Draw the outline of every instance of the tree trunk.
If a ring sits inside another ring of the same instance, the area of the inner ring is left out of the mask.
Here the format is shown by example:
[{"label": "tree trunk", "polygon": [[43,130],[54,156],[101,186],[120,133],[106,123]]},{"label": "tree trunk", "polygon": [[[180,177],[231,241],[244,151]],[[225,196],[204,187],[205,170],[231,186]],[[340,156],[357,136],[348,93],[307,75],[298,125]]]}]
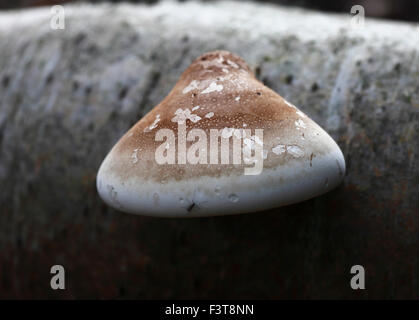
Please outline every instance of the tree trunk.
[{"label": "tree trunk", "polygon": [[[47,298],[52,297],[87,298],[419,298],[419,190],[418,186],[419,114],[419,26],[366,19],[364,29],[350,28],[350,16],[328,15],[268,5],[222,2],[213,4],[165,2],[154,6],[130,5],[87,5],[65,6],[65,30],[51,30],[51,8],[0,13],[0,298]],[[343,185],[326,195],[298,204],[261,213],[211,218],[178,220],[151,218],[120,213],[105,206],[96,193],[95,175],[105,155],[121,136],[168,93],[183,70],[200,54],[217,49],[226,49],[241,55],[264,83],[300,108],[328,131],[340,145],[347,161],[347,172]],[[68,276],[66,292],[58,294],[49,288],[51,265],[62,264]],[[352,265],[363,265],[366,276],[366,290],[352,291],[350,270]]]}]

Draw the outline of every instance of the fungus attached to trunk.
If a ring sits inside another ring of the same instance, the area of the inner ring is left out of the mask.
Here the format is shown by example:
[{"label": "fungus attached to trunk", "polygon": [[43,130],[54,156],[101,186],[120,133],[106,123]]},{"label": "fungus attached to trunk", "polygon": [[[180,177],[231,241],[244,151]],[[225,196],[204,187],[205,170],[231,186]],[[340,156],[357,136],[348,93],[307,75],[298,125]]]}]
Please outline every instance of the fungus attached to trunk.
[{"label": "fungus attached to trunk", "polygon": [[216,51],[202,55],[188,67],[168,96],[130,129],[113,148],[102,163],[97,176],[97,187],[100,195],[107,204],[121,211],[145,215],[175,217],[189,217],[223,215],[259,211],[303,201],[327,192],[337,186],[344,178],[345,162],[341,151],[333,139],[316,123],[294,106],[257,80],[243,60],[236,55],[225,51]]}]

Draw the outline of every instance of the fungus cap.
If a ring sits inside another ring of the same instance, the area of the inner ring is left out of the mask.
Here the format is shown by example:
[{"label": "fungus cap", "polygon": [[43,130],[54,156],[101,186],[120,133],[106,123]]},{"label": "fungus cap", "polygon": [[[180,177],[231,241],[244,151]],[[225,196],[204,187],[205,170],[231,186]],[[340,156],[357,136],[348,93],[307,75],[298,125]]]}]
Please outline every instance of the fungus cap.
[{"label": "fungus cap", "polygon": [[222,215],[261,211],[306,200],[324,193],[336,187],[344,179],[345,161],[341,150],[332,138],[317,124],[293,105],[257,80],[243,60],[236,55],[225,51],[214,51],[200,56],[186,69],[170,93],[120,139],[103,161],[97,174],[97,188],[102,199],[109,205],[121,211],[144,215],[174,217],[189,217]]}]

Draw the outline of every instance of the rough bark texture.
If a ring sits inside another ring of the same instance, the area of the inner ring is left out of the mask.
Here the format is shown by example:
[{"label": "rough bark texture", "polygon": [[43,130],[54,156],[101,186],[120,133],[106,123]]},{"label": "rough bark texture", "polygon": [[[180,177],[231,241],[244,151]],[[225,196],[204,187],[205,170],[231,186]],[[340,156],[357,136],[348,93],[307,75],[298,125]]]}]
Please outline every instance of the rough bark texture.
[{"label": "rough bark texture", "polygon": [[[215,4],[183,3],[165,3],[154,6],[116,5],[66,7],[66,30],[51,30],[49,8],[0,14],[0,298],[51,298],[419,298],[419,190],[418,186],[419,114],[419,26],[366,20],[365,29],[349,30],[349,16],[332,16],[271,6],[222,2]],[[229,49],[247,60],[260,79],[277,92],[298,106],[331,133],[343,150],[347,163],[347,174],[341,187],[321,197],[299,204],[262,213],[212,218],[179,220],[159,219],[123,214],[106,207],[98,197],[95,186],[95,174],[103,158],[121,135],[168,93],[180,74],[196,56],[214,49]],[[67,289],[61,293],[50,289],[50,266],[61,263],[66,269]],[[350,287],[350,267],[357,264],[364,265],[366,272],[366,290],[353,291]]]}]

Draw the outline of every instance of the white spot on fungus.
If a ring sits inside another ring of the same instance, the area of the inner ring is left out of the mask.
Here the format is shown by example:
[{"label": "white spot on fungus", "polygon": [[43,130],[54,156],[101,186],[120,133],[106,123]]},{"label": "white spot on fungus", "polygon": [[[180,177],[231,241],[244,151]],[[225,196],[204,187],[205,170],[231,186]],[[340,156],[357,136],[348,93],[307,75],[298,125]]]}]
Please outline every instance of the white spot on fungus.
[{"label": "white spot on fungus", "polygon": [[134,149],[132,155],[131,154],[132,162],[134,164],[138,162],[138,150],[140,149],[136,148],[138,149]]},{"label": "white spot on fungus", "polygon": [[223,85],[217,85],[217,83],[216,82],[212,82],[206,89],[201,92],[202,94],[214,92],[215,91],[219,92],[223,90]]},{"label": "white spot on fungus", "polygon": [[295,124],[297,128],[298,131],[300,128],[306,128],[306,124],[300,119],[296,121],[295,120]]},{"label": "white spot on fungus", "polygon": [[291,155],[295,157],[300,157],[304,155],[304,154],[303,150],[299,147],[295,145],[288,146],[280,144],[273,148],[272,147],[272,152],[273,152],[278,155],[282,154],[282,153],[286,152]]},{"label": "white spot on fungus", "polygon": [[198,122],[202,118],[195,114],[192,114],[190,110],[188,108],[184,110],[179,108],[179,109],[176,110],[175,115],[176,116],[171,119],[172,122],[176,122],[179,124],[184,124],[186,121],[188,119],[194,123]]},{"label": "white spot on fungus", "polygon": [[210,112],[206,114],[205,117],[208,118],[208,119],[213,117],[214,115],[214,113],[212,112]]},{"label": "white spot on fungus", "polygon": [[249,138],[245,138],[246,134],[244,130],[242,132],[244,146],[243,149],[244,152],[250,152],[250,151],[255,149],[255,143],[259,145],[263,146],[263,143],[258,136],[254,135]]},{"label": "white spot on fungus", "polygon": [[276,146],[277,147],[272,148],[272,152],[278,155],[279,155],[285,152],[286,150],[286,146],[284,145],[280,144]]},{"label": "white spot on fungus", "polygon": [[192,113],[189,117],[189,120],[193,122],[194,123],[199,122],[197,121],[201,120],[201,117],[197,115],[193,114]]},{"label": "white spot on fungus", "polygon": [[232,61],[228,59],[227,62],[228,64],[234,68],[238,69],[239,67],[237,64]]},{"label": "white spot on fungus", "polygon": [[161,120],[160,118],[160,114],[157,114],[156,118],[152,124],[148,127],[147,126],[144,130],[144,132],[148,132],[156,128],[157,127],[157,123]]}]

